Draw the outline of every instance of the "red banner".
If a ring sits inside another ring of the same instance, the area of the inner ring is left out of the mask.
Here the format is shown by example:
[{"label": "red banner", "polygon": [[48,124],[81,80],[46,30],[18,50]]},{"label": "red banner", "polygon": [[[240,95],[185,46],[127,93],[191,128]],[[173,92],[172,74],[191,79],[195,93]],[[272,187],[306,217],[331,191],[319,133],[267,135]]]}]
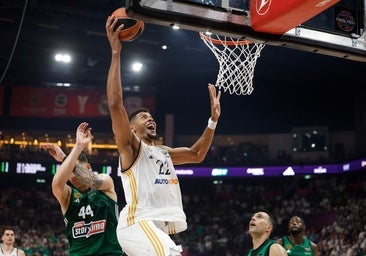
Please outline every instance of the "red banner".
[{"label": "red banner", "polygon": [[3,115],[4,101],[4,93],[5,89],[4,89],[5,87],[4,86],[0,86],[0,115]]},{"label": "red banner", "polygon": [[[100,117],[109,115],[108,107],[105,90],[88,89],[58,88],[18,87],[13,87],[9,116],[15,116],[52,117]],[[153,112],[155,100],[154,98],[144,98],[136,97],[134,107],[138,107],[142,106],[150,108]]]}]

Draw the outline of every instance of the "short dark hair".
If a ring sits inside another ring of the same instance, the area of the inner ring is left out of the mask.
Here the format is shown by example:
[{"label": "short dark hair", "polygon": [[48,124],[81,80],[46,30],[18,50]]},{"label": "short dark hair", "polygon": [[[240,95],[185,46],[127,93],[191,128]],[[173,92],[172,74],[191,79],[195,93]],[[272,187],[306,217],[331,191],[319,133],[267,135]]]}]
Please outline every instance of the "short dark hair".
[{"label": "short dark hair", "polygon": [[15,229],[14,228],[9,226],[5,226],[2,230],[2,234],[1,232],[2,236],[4,235],[6,230],[10,230],[14,232],[15,235]]},{"label": "short dark hair", "polygon": [[78,159],[81,163],[82,162],[88,163],[88,159],[86,153],[85,152],[81,152],[78,157]]},{"label": "short dark hair", "polygon": [[142,107],[140,108],[139,108],[135,110],[131,113],[130,112],[129,118],[130,123],[135,117],[138,114],[142,112],[145,112],[150,113],[150,110],[147,108]]},{"label": "short dark hair", "polygon": [[276,228],[276,224],[275,220],[273,216],[268,210],[264,209],[259,209],[255,212],[262,212],[266,213],[269,217],[269,221],[272,226],[272,230],[271,234],[272,233],[274,232]]},{"label": "short dark hair", "polygon": [[271,222],[272,228],[272,232],[270,233],[273,233],[275,231],[276,227],[276,223],[273,216],[269,212],[265,212],[268,214],[270,222]]}]

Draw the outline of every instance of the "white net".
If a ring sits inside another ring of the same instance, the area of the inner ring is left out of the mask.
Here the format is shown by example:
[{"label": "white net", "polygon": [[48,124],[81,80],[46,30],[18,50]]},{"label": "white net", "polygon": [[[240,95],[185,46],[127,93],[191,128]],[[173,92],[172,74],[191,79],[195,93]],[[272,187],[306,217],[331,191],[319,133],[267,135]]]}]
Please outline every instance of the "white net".
[{"label": "white net", "polygon": [[200,33],[201,38],[214,54],[219,63],[219,70],[216,83],[216,87],[225,91],[229,91],[230,94],[245,95],[250,95],[254,89],[253,86],[253,79],[255,66],[262,49],[264,48],[265,44],[245,40],[224,36],[214,35],[208,36],[201,32]]}]

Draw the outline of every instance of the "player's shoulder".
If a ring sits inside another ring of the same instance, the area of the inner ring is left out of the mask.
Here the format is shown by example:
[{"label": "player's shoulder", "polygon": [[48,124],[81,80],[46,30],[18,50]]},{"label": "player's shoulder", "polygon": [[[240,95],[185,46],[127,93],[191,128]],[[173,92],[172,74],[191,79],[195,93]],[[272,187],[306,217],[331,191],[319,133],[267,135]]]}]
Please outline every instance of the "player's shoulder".
[{"label": "player's shoulder", "polygon": [[310,243],[313,248],[318,248],[318,245],[314,242],[310,240],[309,241]]},{"label": "player's shoulder", "polygon": [[171,147],[164,145],[156,145],[156,147],[158,147],[167,151],[171,149]]},{"label": "player's shoulder", "polygon": [[25,252],[21,249],[17,248],[17,255],[22,256],[26,256]]},{"label": "player's shoulder", "polygon": [[275,242],[281,245],[283,244],[283,237],[281,237],[277,239],[276,238]]},{"label": "player's shoulder", "polygon": [[283,246],[280,244],[276,242],[274,243],[270,246],[270,251],[269,256],[287,256],[287,254]]},{"label": "player's shoulder", "polygon": [[106,180],[112,179],[110,175],[105,173],[99,173],[97,174],[98,178],[103,179],[101,180],[108,179]]}]

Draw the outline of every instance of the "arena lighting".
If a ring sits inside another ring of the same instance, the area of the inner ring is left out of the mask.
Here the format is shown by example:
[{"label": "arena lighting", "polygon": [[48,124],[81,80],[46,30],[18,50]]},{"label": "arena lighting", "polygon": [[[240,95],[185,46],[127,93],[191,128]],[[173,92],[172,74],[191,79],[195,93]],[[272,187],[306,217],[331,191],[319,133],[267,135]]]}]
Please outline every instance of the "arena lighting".
[{"label": "arena lighting", "polygon": [[72,85],[69,83],[65,83],[60,82],[56,83],[56,86],[61,87],[69,87]]},{"label": "arena lighting", "polygon": [[169,25],[171,26],[173,30],[179,30],[180,28],[181,27],[177,24],[173,23]]},{"label": "arena lighting", "polygon": [[[32,140],[34,141],[20,140],[16,140],[13,138],[9,139],[11,140],[0,140],[0,145],[3,144],[12,144],[22,146],[43,146],[41,145],[45,143],[43,142],[39,142],[39,140],[37,139]],[[92,148],[101,149],[117,149],[117,146],[113,144],[95,144],[95,143],[91,145]],[[71,148],[74,146],[74,143],[66,143],[66,147]],[[59,139],[57,142],[58,146],[62,146],[62,141]]]},{"label": "arena lighting", "polygon": [[226,176],[228,173],[228,169],[226,168],[213,168],[211,172],[211,176]]},{"label": "arena lighting", "polygon": [[213,35],[212,34],[211,30],[207,30],[205,33],[205,35],[209,36]]},{"label": "arena lighting", "polygon": [[132,64],[132,67],[133,71],[137,72],[141,71],[141,70],[143,66],[143,64],[139,62],[136,62]]},{"label": "arena lighting", "polygon": [[[316,175],[320,175],[339,174],[351,172],[358,172],[366,170],[361,163],[366,161],[366,158],[364,158],[346,163],[338,164],[313,165],[283,166],[266,166],[254,168],[245,166],[223,167],[217,167],[219,168],[197,166],[185,167],[182,169],[177,168],[176,171],[177,175],[183,177],[210,177],[216,180],[226,177],[246,177],[297,176],[302,176],[306,179],[310,179]],[[44,159],[43,161],[39,161],[27,160],[19,162],[19,160],[14,161],[10,160],[7,162],[4,161],[0,162],[0,180],[2,175],[13,174],[22,174],[45,175],[50,174],[54,175],[59,167],[61,163],[48,162]],[[100,162],[96,162],[93,169],[101,171],[108,174],[115,174],[118,176],[122,176],[116,164],[107,165]],[[345,165],[349,165],[346,170],[342,169]],[[291,174],[292,171],[294,175],[284,175],[284,173]]]},{"label": "arena lighting", "polygon": [[0,172],[3,173],[8,173],[9,171],[9,162],[0,162]]},{"label": "arena lighting", "polygon": [[[91,144],[91,148],[94,149],[94,148],[99,149],[117,149],[117,146],[112,144]],[[71,148],[73,148],[74,144],[75,143],[68,143],[67,142],[66,147]]]},{"label": "arena lighting", "polygon": [[54,58],[56,62],[66,63],[70,63],[71,61],[71,56],[68,54],[56,53],[58,54],[55,54]]}]

